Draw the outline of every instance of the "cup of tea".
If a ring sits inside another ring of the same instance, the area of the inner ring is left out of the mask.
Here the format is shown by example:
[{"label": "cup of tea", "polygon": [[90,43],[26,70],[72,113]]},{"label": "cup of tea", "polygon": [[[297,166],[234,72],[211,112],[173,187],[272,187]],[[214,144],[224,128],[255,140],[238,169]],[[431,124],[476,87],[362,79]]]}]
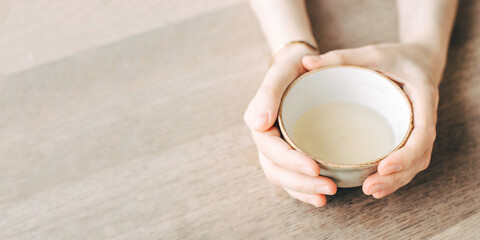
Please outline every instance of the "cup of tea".
[{"label": "cup of tea", "polygon": [[295,149],[304,153],[315,160],[320,166],[320,175],[331,178],[340,187],[347,188],[361,186],[366,178],[376,172],[378,164],[390,154],[402,147],[408,139],[413,127],[413,113],[410,101],[399,85],[388,77],[374,70],[356,66],[341,65],[324,67],[305,73],[290,84],[282,97],[278,118],[279,126],[284,139]]}]

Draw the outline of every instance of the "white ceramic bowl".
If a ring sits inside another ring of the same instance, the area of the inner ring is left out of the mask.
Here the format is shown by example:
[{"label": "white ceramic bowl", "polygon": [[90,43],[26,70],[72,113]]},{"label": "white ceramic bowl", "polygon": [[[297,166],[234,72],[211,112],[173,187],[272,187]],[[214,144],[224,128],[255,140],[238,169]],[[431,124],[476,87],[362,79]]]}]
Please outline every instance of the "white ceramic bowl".
[{"label": "white ceramic bowl", "polygon": [[[317,161],[321,169],[320,174],[331,178],[338,186],[344,188],[361,186],[366,178],[375,172],[380,161],[404,145],[413,127],[413,114],[410,102],[400,87],[393,81],[379,72],[362,67],[341,65],[342,66],[329,66],[305,73],[290,84],[282,98],[278,116],[279,124],[283,137],[293,148],[306,154]],[[313,156],[304,151],[292,141],[293,128],[302,114],[314,107],[323,103],[348,102],[360,104],[369,108],[382,115],[390,125],[394,133],[395,147],[389,154],[370,161],[358,164],[345,164],[333,163]]]}]

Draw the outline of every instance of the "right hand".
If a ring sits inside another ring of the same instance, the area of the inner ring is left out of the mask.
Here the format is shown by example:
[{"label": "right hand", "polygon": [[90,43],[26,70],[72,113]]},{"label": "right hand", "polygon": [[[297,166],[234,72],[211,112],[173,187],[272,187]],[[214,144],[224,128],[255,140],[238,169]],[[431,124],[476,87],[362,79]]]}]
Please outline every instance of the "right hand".
[{"label": "right hand", "polygon": [[325,194],[332,195],[336,193],[337,188],[334,182],[330,179],[325,177],[319,176],[320,170],[319,166],[313,159],[302,153],[293,149],[289,144],[282,139],[279,130],[274,124],[276,121],[281,98],[289,84],[306,71],[301,62],[303,56],[310,55],[316,55],[317,53],[302,44],[293,44],[283,49],[276,57],[274,62],[267,72],[263,82],[257,93],[250,103],[245,113],[244,118],[252,133],[253,138],[258,148],[260,164],[268,180],[272,183],[285,189],[290,196],[304,202],[311,204],[316,207],[324,206],[326,202]]}]

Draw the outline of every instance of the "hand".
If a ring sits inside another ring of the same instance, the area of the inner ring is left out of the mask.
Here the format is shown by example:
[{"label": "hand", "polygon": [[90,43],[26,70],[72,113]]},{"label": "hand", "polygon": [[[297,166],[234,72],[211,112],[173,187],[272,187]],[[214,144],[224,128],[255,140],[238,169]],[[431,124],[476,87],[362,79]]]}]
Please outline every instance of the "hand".
[{"label": "hand", "polygon": [[275,61],[268,71],[262,84],[254,98],[251,101],[244,115],[244,119],[251,131],[259,152],[259,160],[261,165],[268,180],[274,184],[283,188],[293,197],[304,202],[309,203],[317,207],[325,205],[326,201],[324,194],[334,194],[336,191],[336,186],[332,180],[328,178],[319,176],[320,169],[318,165],[315,161],[304,154],[295,150],[287,143],[282,139],[278,128],[274,126],[277,118],[278,110],[281,98],[285,90],[292,81],[305,72],[301,62],[302,56],[316,54],[312,50],[301,44],[294,44],[285,48],[276,56]]},{"label": "hand", "polygon": [[302,59],[302,63],[307,70],[312,70],[323,66],[343,64],[367,67],[381,72],[399,83],[403,88],[412,103],[414,116],[414,128],[404,147],[395,152],[380,162],[376,173],[368,177],[363,184],[363,192],[376,198],[384,197],[410,182],[415,175],[421,171],[426,169],[429,164],[436,134],[435,130],[437,107],[439,98],[438,91],[438,86],[444,66],[444,59],[441,54],[437,56],[428,48],[418,44],[383,44],[367,46],[361,48],[332,51],[319,56],[307,56]]}]

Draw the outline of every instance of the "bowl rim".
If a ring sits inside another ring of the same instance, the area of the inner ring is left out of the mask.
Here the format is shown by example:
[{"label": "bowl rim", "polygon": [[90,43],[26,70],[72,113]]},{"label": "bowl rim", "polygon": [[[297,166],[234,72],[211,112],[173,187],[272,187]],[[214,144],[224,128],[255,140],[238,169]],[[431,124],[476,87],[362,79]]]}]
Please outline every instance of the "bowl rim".
[{"label": "bowl rim", "polygon": [[[282,96],[279,108],[278,119],[279,126],[283,137],[287,143],[295,149],[305,154],[319,163],[327,167],[333,168],[350,169],[362,169],[374,166],[379,164],[379,162],[387,157],[391,154],[403,147],[406,143],[414,127],[413,124],[413,108],[410,100],[398,83],[389,77],[385,75],[378,71],[364,67],[353,65],[339,64],[341,65],[331,65],[318,68],[307,72],[303,74],[290,83],[284,92]],[[318,158],[310,154],[303,150],[297,145],[293,141],[288,134],[285,128],[283,121],[282,112],[284,100],[287,95],[294,85],[303,79],[310,75],[331,68],[355,68],[370,72],[377,75],[382,78],[386,80],[396,88],[402,95],[407,103],[409,107],[410,120],[408,129],[405,135],[402,140],[393,150],[386,154],[374,160],[363,163],[349,164],[335,163],[326,161]]]}]

